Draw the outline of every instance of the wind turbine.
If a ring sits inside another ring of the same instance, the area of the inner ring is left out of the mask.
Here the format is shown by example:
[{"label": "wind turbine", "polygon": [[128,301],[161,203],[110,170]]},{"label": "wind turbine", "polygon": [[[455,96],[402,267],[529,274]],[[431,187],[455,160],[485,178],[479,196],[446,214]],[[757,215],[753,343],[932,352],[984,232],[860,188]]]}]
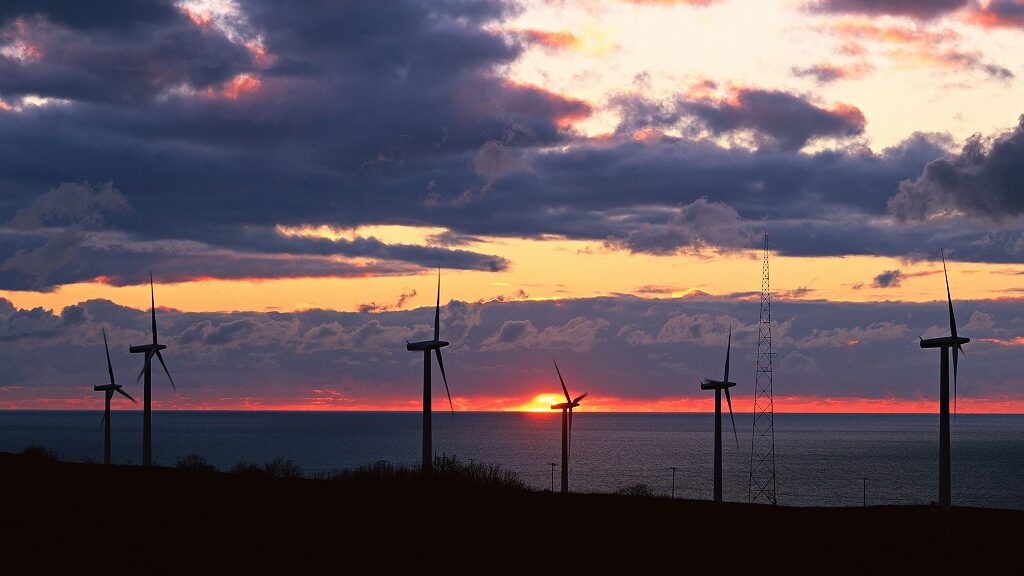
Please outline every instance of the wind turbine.
[{"label": "wind turbine", "polygon": [[155,356],[159,360],[170,381],[172,388],[176,391],[175,385],[160,352],[168,347],[158,343],[155,309],[155,299],[152,272],[150,276],[151,293],[152,343],[138,346],[130,346],[130,353],[145,353],[144,365],[137,379],[144,378],[143,443],[143,466],[151,466],[152,413],[151,404],[152,364],[151,360]]},{"label": "wind turbine", "polygon": [[126,397],[134,403],[136,403],[135,399],[123,390],[122,386],[115,383],[114,375],[110,358],[109,350],[104,328],[103,335],[110,383],[106,385],[93,386],[95,391],[105,391],[105,409],[102,423],[104,427],[104,464],[109,465],[111,462],[111,431],[110,406],[112,395],[116,392]]},{"label": "wind turbine", "polygon": [[454,410],[444,368],[443,361],[440,349],[450,344],[439,339],[440,291],[440,270],[438,270],[438,277],[437,300],[435,310],[433,339],[425,341],[411,343],[407,341],[407,351],[422,351],[424,361],[423,384],[422,453],[422,469],[425,474],[430,474],[432,470],[431,382],[431,351],[435,352],[440,370],[442,375],[451,410],[454,416]]},{"label": "wind turbine", "polygon": [[568,469],[569,453],[571,445],[572,416],[574,407],[580,406],[579,401],[586,397],[589,393],[585,393],[573,399],[569,395],[568,391],[556,362],[553,360],[566,400],[565,403],[551,405],[551,410],[562,410],[562,416],[561,473],[561,493],[568,494]]},{"label": "wind turbine", "polygon": [[951,298],[944,254],[942,254],[943,267],[947,291],[947,298],[951,336],[927,339],[920,338],[920,348],[940,348],[940,396],[939,409],[940,438],[939,461],[939,502],[941,506],[948,508],[951,504],[950,437],[949,404],[949,350],[952,349],[954,386],[954,407],[956,400],[956,383],[959,352],[963,352],[962,345],[971,342],[969,338],[958,336]]},{"label": "wind turbine", "polygon": [[736,431],[735,422],[732,410],[729,389],[737,384],[729,381],[729,371],[731,348],[731,327],[730,325],[723,380],[701,380],[700,389],[705,390],[715,390],[715,435],[714,458],[714,502],[722,502],[722,453],[721,394],[724,390],[734,431],[737,449],[739,449],[738,438]]}]

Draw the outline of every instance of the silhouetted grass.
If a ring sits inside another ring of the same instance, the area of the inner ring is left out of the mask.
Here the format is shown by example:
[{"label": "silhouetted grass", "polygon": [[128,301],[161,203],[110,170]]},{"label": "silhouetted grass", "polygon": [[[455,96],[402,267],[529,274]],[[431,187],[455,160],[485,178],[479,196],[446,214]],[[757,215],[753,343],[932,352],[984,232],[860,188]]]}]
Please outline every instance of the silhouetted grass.
[{"label": "silhouetted grass", "polygon": [[176,467],[179,470],[201,473],[212,473],[217,471],[216,467],[208,462],[205,458],[197,454],[190,454],[177,460]]},{"label": "silhouetted grass", "polygon": [[[481,463],[467,463],[452,456],[443,455],[434,457],[432,474],[429,481],[451,486],[484,489],[505,489],[524,490],[528,489],[516,473],[496,465]],[[372,465],[328,474],[317,474],[314,478],[361,485],[386,486],[419,482],[425,480],[420,466],[395,465],[387,462],[378,462]]]},{"label": "silhouetted grass", "polygon": [[230,469],[230,473],[243,476],[281,478],[290,479],[300,479],[305,477],[302,468],[290,459],[278,458],[261,466],[253,463],[240,463],[235,465]]}]

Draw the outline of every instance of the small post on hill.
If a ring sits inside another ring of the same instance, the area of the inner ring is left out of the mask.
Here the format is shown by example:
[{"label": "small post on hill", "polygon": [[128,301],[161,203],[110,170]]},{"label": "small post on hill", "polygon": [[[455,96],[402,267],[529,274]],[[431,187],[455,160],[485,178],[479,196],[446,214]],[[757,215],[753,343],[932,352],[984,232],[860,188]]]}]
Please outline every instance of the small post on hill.
[{"label": "small post on hill", "polygon": [[670,494],[670,498],[674,499],[675,479],[677,467],[674,466],[670,468],[672,473],[671,490]]},{"label": "small post on hill", "polygon": [[864,477],[862,478],[863,486],[862,507],[866,507],[866,483],[867,479],[868,478]]},{"label": "small post on hill", "polygon": [[552,462],[551,464],[550,462],[551,470],[551,478],[550,491],[553,492],[554,490],[554,479],[556,463]]}]

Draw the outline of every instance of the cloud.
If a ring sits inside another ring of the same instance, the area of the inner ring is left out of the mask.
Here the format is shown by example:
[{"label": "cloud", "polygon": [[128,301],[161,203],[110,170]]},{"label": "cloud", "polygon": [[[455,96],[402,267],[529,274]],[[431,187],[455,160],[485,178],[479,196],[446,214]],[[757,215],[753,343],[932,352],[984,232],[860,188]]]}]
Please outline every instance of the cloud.
[{"label": "cloud", "polygon": [[972,0],[814,0],[808,3],[810,10],[822,12],[860,14],[872,16],[886,15],[903,16],[919,19],[930,19],[942,16],[971,5]]},{"label": "cloud", "polygon": [[681,5],[696,6],[700,7],[705,6],[709,6],[713,4],[722,2],[725,0],[619,0],[619,1],[632,4],[654,6],[664,6]]},{"label": "cloud", "polygon": [[705,130],[716,136],[750,134],[759,147],[766,149],[799,150],[813,140],[821,138],[846,138],[861,134],[867,122],[862,112],[854,106],[837,104],[830,108],[819,106],[805,97],[778,90],[755,88],[730,88],[721,94],[716,94],[717,84],[709,81],[688,93],[665,101],[653,100],[641,94],[621,94],[611,99],[611,104],[620,112],[621,120],[616,132],[623,134],[633,134],[649,128],[679,127],[685,120],[694,123],[691,127]]},{"label": "cloud", "polygon": [[647,253],[663,255],[686,251],[698,252],[708,249],[728,250],[747,247],[752,243],[753,235],[750,225],[742,220],[734,208],[722,202],[711,202],[704,197],[680,208],[663,224],[644,224],[628,233],[622,241],[608,241],[609,245],[625,248],[634,253]]},{"label": "cloud", "polygon": [[385,304],[378,304],[375,302],[371,302],[367,304],[362,304],[357,308],[361,312],[382,312],[394,308],[401,308],[409,299],[417,294],[416,290],[412,290],[401,293],[395,304],[392,306]]},{"label": "cloud", "polygon": [[88,183],[64,183],[35,198],[29,206],[18,210],[10,224],[16,228],[28,229],[41,226],[72,225],[87,227],[101,226],[104,221],[103,212],[128,212],[130,208],[127,198],[123,195],[109,181],[95,188]]},{"label": "cloud", "polygon": [[917,221],[958,214],[999,223],[1006,223],[1018,218],[1024,211],[1024,195],[1020,194],[1019,183],[1024,180],[1024,115],[1014,129],[989,139],[977,135],[969,139],[959,154],[930,162],[919,177],[901,182],[898,193],[888,201],[888,209],[900,222]]},{"label": "cloud", "polygon": [[898,270],[888,270],[877,275],[874,279],[872,285],[877,288],[891,288],[900,286],[902,278],[902,273]]},{"label": "cloud", "polygon": [[389,244],[372,237],[328,239],[282,229],[226,226],[206,236],[210,243],[176,238],[153,240],[106,227],[106,217],[131,211],[127,198],[109,182],[95,189],[88,184],[65,183],[35,198],[28,206],[17,211],[6,228],[0,226],[0,254],[8,254],[0,263],[0,284],[19,289],[49,290],[61,284],[98,280],[115,286],[144,282],[150,270],[157,270],[163,282],[181,282],[199,278],[245,279],[249,278],[324,277],[362,276],[366,274],[405,274],[422,267],[463,269],[504,270],[510,263],[505,258],[458,249],[407,244]]},{"label": "cloud", "polygon": [[838,328],[827,330],[816,330],[809,336],[798,341],[796,346],[801,349],[810,348],[855,346],[875,342],[906,338],[908,331],[907,326],[895,322],[885,321],[870,324],[864,327]]},{"label": "cloud", "polygon": [[859,79],[864,77],[873,71],[873,67],[866,62],[863,61],[845,65],[835,64],[828,62],[820,62],[807,67],[792,67],[793,74],[799,77],[808,77],[814,79],[820,84],[828,84],[839,80],[854,79]]},{"label": "cloud", "polygon": [[989,0],[972,11],[968,18],[974,23],[989,28],[1024,28],[1024,4],[1017,0]]},{"label": "cloud", "polygon": [[798,150],[812,140],[824,137],[845,138],[863,133],[866,123],[863,113],[856,107],[845,104],[837,104],[830,108],[821,107],[804,98],[783,91],[759,89],[739,89],[728,99],[716,101],[695,100],[684,104],[683,108],[697,119],[714,134],[718,135],[747,130],[753,131],[760,146],[765,147],[777,146],[785,150]]},{"label": "cloud", "polygon": [[[1015,77],[1014,73],[1005,67],[985,60],[980,52],[966,50],[960,46],[964,42],[961,35],[953,29],[928,27],[917,24],[894,23],[855,18],[843,19],[830,23],[826,26],[831,32],[847,40],[847,50],[861,54],[867,51],[861,43],[871,43],[885,56],[905,66],[935,68],[956,72],[967,70],[980,71],[992,80],[1007,81]],[[860,66],[868,66],[862,59]]]},{"label": "cloud", "polygon": [[[648,300],[628,297],[536,302],[450,303],[442,309],[441,335],[453,343],[446,351],[446,369],[455,397],[514,397],[559,389],[549,362],[554,354],[594,396],[637,398],[698,397],[697,379],[720,372],[728,327],[733,325],[733,367],[741,394],[752,386],[757,335],[757,302],[720,298]],[[373,313],[348,313],[320,310],[289,313],[196,313],[162,309],[158,312],[165,357],[180,389],[177,396],[165,385],[155,389],[157,404],[166,407],[239,407],[221,398],[257,397],[268,406],[302,404],[317,396],[313,391],[331,388],[367,405],[418,401],[419,358],[405,350],[405,340],[430,337],[433,310],[429,308]],[[945,323],[947,311],[941,303],[908,304],[895,302],[849,303],[789,301],[775,309],[774,348],[781,358],[775,382],[790,395],[821,395],[823,390],[842,396],[914,398],[934,391],[934,357],[919,350],[915,336]],[[0,402],[5,406],[32,406],[42,398],[79,399],[90,393],[81,383],[106,378],[101,327],[107,330],[116,374],[136,374],[140,360],[125,348],[148,338],[148,310],[127,308],[100,300],[84,302],[57,313],[41,309],[19,309],[0,299],[0,360],[6,368],[0,375]],[[1024,337],[1019,302],[957,302],[957,313],[970,320],[962,329],[977,342],[960,364],[967,396],[1021,396],[1021,378],[1013,359],[1020,349],[1011,345]],[[829,381],[822,382],[819,370],[829,366]],[[680,379],[695,383],[680,389]]]},{"label": "cloud", "polygon": [[530,29],[518,31],[531,41],[548,48],[557,49],[569,49],[578,47],[581,41],[576,35],[567,30],[553,31],[549,31]]},{"label": "cloud", "polygon": [[581,316],[571,319],[563,325],[551,325],[539,331],[530,320],[512,320],[504,322],[496,332],[482,341],[480,347],[480,351],[501,351],[519,348],[540,348],[548,350],[559,350],[564,349],[576,352],[587,352],[599,341],[598,332],[609,326],[609,321],[602,319],[591,319]]}]

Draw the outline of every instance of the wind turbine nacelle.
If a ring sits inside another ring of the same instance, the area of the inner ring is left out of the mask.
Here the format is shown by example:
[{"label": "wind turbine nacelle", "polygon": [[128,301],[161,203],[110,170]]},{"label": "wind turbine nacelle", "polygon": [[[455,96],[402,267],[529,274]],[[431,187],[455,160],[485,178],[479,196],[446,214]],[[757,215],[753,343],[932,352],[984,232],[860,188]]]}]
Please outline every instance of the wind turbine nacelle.
[{"label": "wind turbine nacelle", "polygon": [[577,402],[575,403],[565,403],[553,405],[552,404],[550,408],[553,410],[563,410],[570,409],[581,405]]},{"label": "wind turbine nacelle", "polygon": [[147,345],[130,346],[130,353],[147,353],[153,350],[159,351],[167,348],[167,346],[160,344],[145,344]]},{"label": "wind turbine nacelle", "polygon": [[116,390],[122,388],[122,386],[114,384],[108,384],[106,385],[102,385],[94,386],[94,391],[111,391]]},{"label": "wind turbine nacelle", "polygon": [[733,382],[726,382],[714,380],[701,380],[700,390],[728,389],[737,385]]},{"label": "wind turbine nacelle", "polygon": [[926,339],[920,339],[920,348],[953,348],[970,342],[970,338],[948,336],[950,337],[945,337]]},{"label": "wind turbine nacelle", "polygon": [[437,340],[429,340],[431,341],[426,341],[407,343],[407,351],[414,351],[433,350],[448,346],[449,342]]}]

